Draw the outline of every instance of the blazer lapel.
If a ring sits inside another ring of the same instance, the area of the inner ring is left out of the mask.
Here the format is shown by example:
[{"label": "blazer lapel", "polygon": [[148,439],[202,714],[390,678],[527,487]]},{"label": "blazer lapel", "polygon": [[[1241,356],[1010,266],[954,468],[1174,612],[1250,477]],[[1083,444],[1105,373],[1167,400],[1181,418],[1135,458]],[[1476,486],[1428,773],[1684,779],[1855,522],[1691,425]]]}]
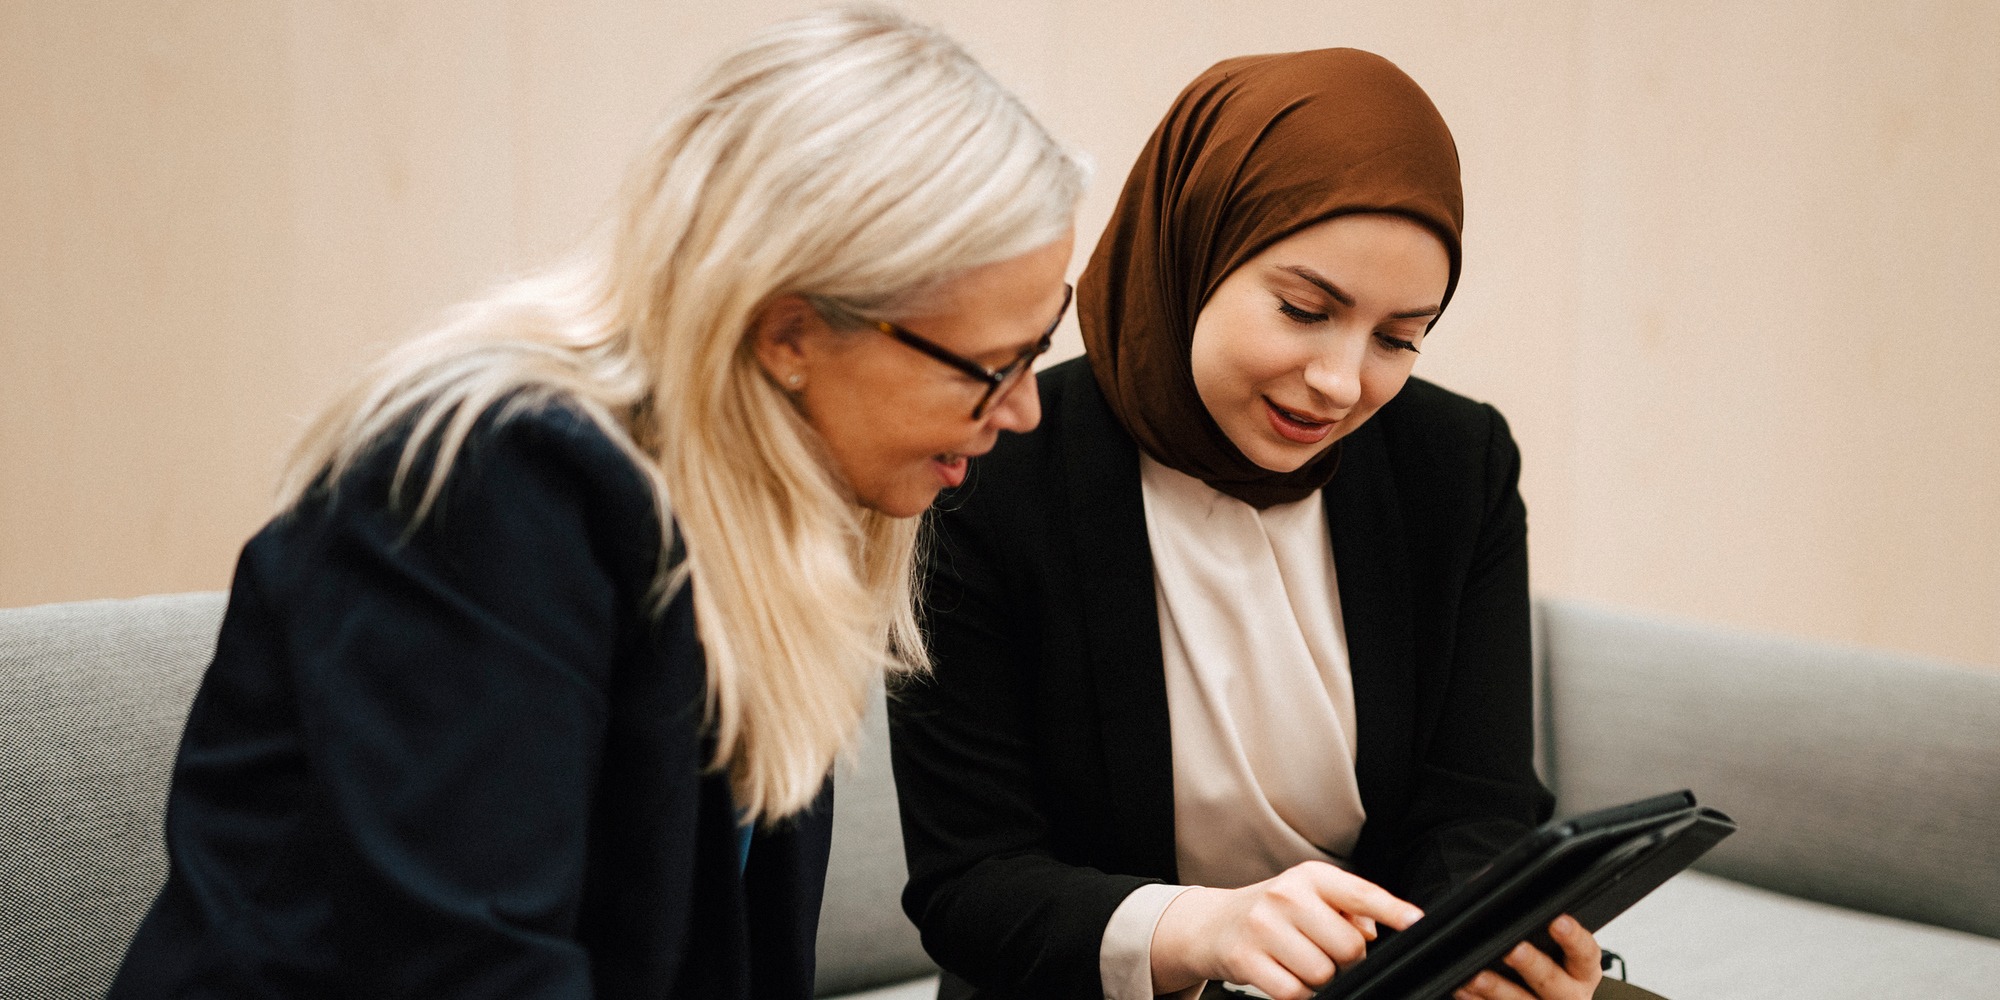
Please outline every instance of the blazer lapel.
[{"label": "blazer lapel", "polygon": [[1062,454],[1072,547],[1080,585],[1079,608],[1100,723],[1115,831],[1131,873],[1175,881],[1172,751],[1153,567],[1145,526],[1137,447],[1109,409],[1088,368],[1078,362],[1060,400],[1064,432]]},{"label": "blazer lapel", "polygon": [[1386,446],[1378,424],[1369,423],[1344,440],[1340,468],[1323,492],[1356,700],[1358,754],[1356,779],[1370,820],[1357,854],[1367,848],[1367,829],[1383,829],[1390,824],[1374,822],[1399,814],[1408,792],[1402,778],[1411,773],[1411,740],[1415,722],[1414,644],[1411,606],[1412,590],[1402,516]]}]

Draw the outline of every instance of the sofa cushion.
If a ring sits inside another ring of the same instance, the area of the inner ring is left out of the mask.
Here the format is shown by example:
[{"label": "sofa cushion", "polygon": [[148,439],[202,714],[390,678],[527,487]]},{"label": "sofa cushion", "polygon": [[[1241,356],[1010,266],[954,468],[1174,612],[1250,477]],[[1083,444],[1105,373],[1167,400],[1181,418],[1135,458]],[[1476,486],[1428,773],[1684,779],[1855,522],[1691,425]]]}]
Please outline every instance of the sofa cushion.
[{"label": "sofa cushion", "polygon": [[939,994],[939,977],[934,974],[917,979],[841,996],[838,1000],[934,1000]]},{"label": "sofa cushion", "polygon": [[213,651],[224,601],[222,594],[191,594],[14,609],[0,614],[0,844],[0,979],[0,995],[15,1000],[59,1000],[102,995],[135,927],[165,879],[166,868],[161,831],[167,778],[189,703]]},{"label": "sofa cushion", "polygon": [[1808,996],[1817,1000],[1876,1000],[1887,997],[1964,998],[1993,995],[2000,980],[2000,940],[1797,899],[1699,872],[1678,875],[1599,932],[1600,943],[1624,957],[1631,982],[1677,1000],[1787,1000]]},{"label": "sofa cushion", "polygon": [[1712,873],[1800,897],[2000,938],[2000,740],[2000,673],[1907,656],[1670,622],[1568,601],[1541,602],[1551,776],[1562,812],[1574,813],[1684,786],[1742,826],[1699,865]]},{"label": "sofa cushion", "polygon": [[[829,996],[876,988],[934,974],[936,968],[922,949],[917,930],[902,913],[899,898],[906,879],[899,815],[888,750],[886,714],[879,692],[864,723],[855,758],[837,773],[832,851],[818,935],[816,993]],[[880,1000],[900,1000],[902,993],[883,993]],[[922,997],[934,996],[936,984],[932,983]]]}]

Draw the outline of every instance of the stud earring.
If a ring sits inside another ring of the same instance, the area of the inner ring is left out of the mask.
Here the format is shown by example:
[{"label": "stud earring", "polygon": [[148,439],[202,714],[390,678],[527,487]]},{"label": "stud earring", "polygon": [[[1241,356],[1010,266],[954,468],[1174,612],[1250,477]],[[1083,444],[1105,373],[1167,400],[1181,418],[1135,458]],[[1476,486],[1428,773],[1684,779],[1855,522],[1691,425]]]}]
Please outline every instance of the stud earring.
[{"label": "stud earring", "polygon": [[803,381],[803,375],[796,373],[787,376],[786,383],[788,387],[795,390],[800,387]]}]

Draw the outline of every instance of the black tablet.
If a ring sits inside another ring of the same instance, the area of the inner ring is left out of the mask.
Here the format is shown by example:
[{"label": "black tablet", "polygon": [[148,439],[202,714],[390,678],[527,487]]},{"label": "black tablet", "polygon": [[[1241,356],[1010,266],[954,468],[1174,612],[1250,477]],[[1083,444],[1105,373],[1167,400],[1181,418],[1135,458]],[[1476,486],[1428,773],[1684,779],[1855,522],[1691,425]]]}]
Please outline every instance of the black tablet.
[{"label": "black tablet", "polygon": [[1426,916],[1401,933],[1385,932],[1363,960],[1340,972],[1315,1000],[1419,1000],[1443,998],[1481,969],[1492,967],[1519,941],[1531,941],[1560,960],[1560,950],[1548,937],[1546,927],[1556,917],[1567,912],[1593,933],[1737,829],[1733,821],[1718,811],[1699,806],[1690,792],[1681,791],[1545,824],[1509,848],[1471,880],[1427,909]]}]

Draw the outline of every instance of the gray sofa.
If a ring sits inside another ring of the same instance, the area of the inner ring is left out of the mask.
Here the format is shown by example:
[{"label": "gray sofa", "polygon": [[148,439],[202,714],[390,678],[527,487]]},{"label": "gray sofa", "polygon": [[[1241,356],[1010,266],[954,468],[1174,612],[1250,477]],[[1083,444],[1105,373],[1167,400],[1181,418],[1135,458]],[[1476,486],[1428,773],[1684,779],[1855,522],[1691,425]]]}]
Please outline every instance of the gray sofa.
[{"label": "gray sofa", "polygon": [[[1601,932],[1602,940],[1626,957],[1632,979],[1677,1000],[1785,997],[2000,997],[2000,670],[1969,669],[1909,657],[1676,624],[1559,600],[1538,604],[1544,767],[1566,813],[1682,786],[1739,819],[1743,832]],[[61,1000],[98,995],[164,870],[158,831],[164,781],[184,712],[213,644],[223,595],[196,594],[0,610],[0,998]],[[871,1000],[916,1000],[933,995],[932,970],[896,905],[903,865],[879,709],[854,767],[842,780],[820,955],[819,995]]]}]

